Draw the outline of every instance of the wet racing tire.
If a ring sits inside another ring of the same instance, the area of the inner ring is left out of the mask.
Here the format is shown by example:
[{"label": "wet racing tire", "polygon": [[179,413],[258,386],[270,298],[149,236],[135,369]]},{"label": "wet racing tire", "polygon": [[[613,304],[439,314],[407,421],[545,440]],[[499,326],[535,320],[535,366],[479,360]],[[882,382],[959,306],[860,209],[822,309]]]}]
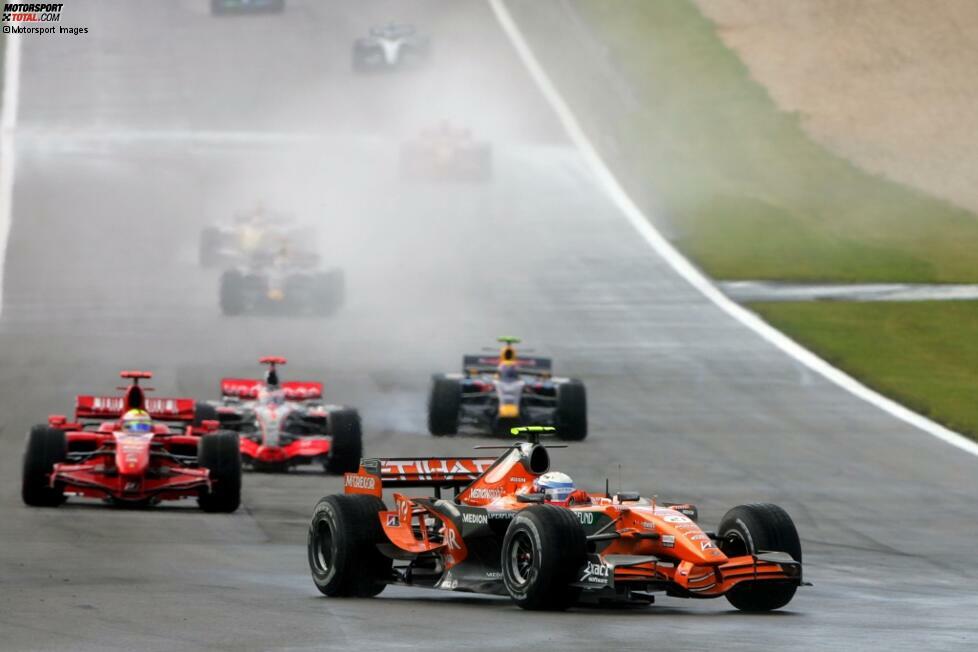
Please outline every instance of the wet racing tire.
[{"label": "wet racing tire", "polygon": [[219,415],[216,407],[206,403],[195,403],[194,416],[192,424],[197,427],[200,427],[204,421],[219,421]]},{"label": "wet racing tire", "polygon": [[329,429],[332,440],[327,461],[324,466],[327,472],[337,474],[348,472],[354,473],[358,470],[362,454],[362,439],[361,422],[358,412],[353,409],[343,409],[329,413]]},{"label": "wet racing tire", "polygon": [[227,270],[221,276],[219,293],[220,305],[223,314],[229,316],[236,316],[242,314],[246,308],[245,294],[246,290],[244,276],[237,270]]},{"label": "wet racing tire", "polygon": [[375,496],[342,494],[324,497],[316,505],[308,535],[308,558],[313,581],[320,592],[329,597],[374,597],[383,590],[392,573],[392,560],[379,553],[377,545],[386,541],[378,514],[386,509],[384,502]]},{"label": "wet racing tire", "polygon": [[434,376],[428,402],[428,425],[430,433],[436,436],[451,435],[456,434],[459,424],[459,413],[461,405],[461,386],[458,380],[441,376]]},{"label": "wet racing tire", "polygon": [[578,379],[557,385],[557,394],[555,423],[557,430],[557,435],[560,439],[577,441],[585,439],[587,435],[587,407],[585,386]]},{"label": "wet racing tire", "polygon": [[535,505],[520,511],[507,528],[503,541],[501,562],[504,584],[509,595],[519,607],[530,610],[563,610],[576,603],[581,589],[572,586],[586,561],[586,536],[578,517],[572,510],[552,505]]},{"label": "wet racing tire", "polygon": [[209,469],[212,486],[210,490],[202,489],[198,497],[198,504],[203,511],[228,513],[236,511],[240,504],[242,472],[239,438],[238,434],[233,432],[218,432],[201,436],[198,446],[198,466]]},{"label": "wet racing tire", "polygon": [[22,500],[27,505],[37,507],[57,507],[65,501],[64,491],[60,486],[51,487],[49,481],[54,465],[65,461],[67,452],[66,436],[63,431],[43,425],[36,425],[29,432],[23,460],[22,485]]},{"label": "wet racing tire", "polygon": [[[721,521],[718,531],[719,543],[722,552],[729,557],[753,554],[763,551],[775,551],[787,553],[797,562],[802,562],[801,545],[795,525],[788,514],[779,506],[771,504],[749,504],[735,507],[728,511]],[[747,581],[738,584],[725,595],[728,600],[734,607],[743,611],[760,612],[777,609],[788,604],[796,592],[797,586],[795,582]]]}]

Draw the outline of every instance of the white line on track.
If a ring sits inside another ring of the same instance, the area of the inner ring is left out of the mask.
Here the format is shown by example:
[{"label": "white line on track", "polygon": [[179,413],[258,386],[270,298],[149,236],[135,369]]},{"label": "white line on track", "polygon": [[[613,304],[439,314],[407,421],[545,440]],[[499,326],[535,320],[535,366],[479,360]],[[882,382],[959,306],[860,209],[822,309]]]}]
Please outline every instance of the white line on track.
[{"label": "white line on track", "polygon": [[716,286],[665,239],[620,185],[584,132],[570,108],[541,66],[506,6],[504,0],[488,0],[499,23],[534,81],[555,113],[570,139],[579,151],[600,184],[624,216],[658,255],[684,279],[726,313],[799,362],[847,391],[899,419],[953,446],[978,457],[978,443],[967,438],[883,396],[817,356],[723,294]]},{"label": "white line on track", "polygon": [[19,85],[21,44],[19,35],[7,34],[4,58],[4,74],[2,108],[0,108],[0,315],[3,307],[3,287],[5,263],[5,257],[11,224],[16,150],[15,143],[17,118],[19,103]]}]

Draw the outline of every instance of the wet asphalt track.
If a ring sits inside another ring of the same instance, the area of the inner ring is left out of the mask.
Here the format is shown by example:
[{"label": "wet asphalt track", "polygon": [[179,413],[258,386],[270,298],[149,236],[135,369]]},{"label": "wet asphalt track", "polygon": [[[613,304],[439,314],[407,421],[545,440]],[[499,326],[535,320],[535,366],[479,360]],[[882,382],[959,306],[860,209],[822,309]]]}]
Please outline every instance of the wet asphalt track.
[{"label": "wet asphalt track", "polygon": [[[290,2],[285,16],[212,19],[202,1],[72,3],[69,22],[93,27],[89,37],[26,40],[16,184],[0,343],[0,440],[0,649],[72,650],[493,648],[566,649],[973,649],[978,639],[975,551],[978,535],[978,461],[884,415],[814,376],[726,317],[675,277],[615,213],[555,127],[484,4],[475,2]],[[203,515],[187,504],[142,511],[111,509],[74,500],[59,510],[25,509],[18,498],[23,433],[49,412],[68,410],[74,393],[110,389],[120,368],[150,367],[160,393],[213,396],[219,375],[247,373],[260,353],[287,355],[287,376],[324,378],[332,399],[361,407],[370,455],[465,453],[478,439],[434,440],[424,433],[424,405],[429,373],[455,367],[463,350],[487,344],[499,333],[514,333],[557,360],[560,372],[587,380],[593,433],[585,443],[555,454],[556,465],[595,488],[609,475],[626,488],[699,503],[704,522],[715,525],[726,508],[747,501],[777,501],[793,515],[802,537],[810,587],[780,613],[755,617],[734,612],[725,601],[692,602],[666,598],[647,610],[523,613],[502,599],[392,588],[375,600],[328,600],[318,595],[307,574],[304,543],[307,517],[317,497],[340,489],[338,480],[314,474],[246,476],[243,508],[235,515]],[[195,266],[199,226],[259,199],[323,220],[325,251],[348,271],[349,303],[332,321],[220,317],[216,305],[217,274]],[[394,157],[400,137],[443,115],[467,121],[494,140],[497,178],[487,186],[405,185],[397,180]],[[349,44],[372,23],[390,18],[415,21],[435,36],[433,65],[412,75],[356,78],[349,73]],[[302,138],[266,135],[300,131]]]}]

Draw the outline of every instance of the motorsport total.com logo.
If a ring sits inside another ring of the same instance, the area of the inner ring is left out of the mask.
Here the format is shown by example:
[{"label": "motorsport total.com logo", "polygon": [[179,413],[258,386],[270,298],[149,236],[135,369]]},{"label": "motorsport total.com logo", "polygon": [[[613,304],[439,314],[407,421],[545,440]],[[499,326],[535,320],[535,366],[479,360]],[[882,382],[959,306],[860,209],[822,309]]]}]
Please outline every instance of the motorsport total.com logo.
[{"label": "motorsport total.com logo", "polygon": [[[44,25],[38,23],[55,23],[60,22],[64,3],[4,3],[2,17],[3,26],[2,30],[4,34],[32,34],[36,35],[57,34],[67,34],[76,35],[89,33],[88,27],[67,27],[60,25]],[[17,23],[12,25],[6,23]]]}]

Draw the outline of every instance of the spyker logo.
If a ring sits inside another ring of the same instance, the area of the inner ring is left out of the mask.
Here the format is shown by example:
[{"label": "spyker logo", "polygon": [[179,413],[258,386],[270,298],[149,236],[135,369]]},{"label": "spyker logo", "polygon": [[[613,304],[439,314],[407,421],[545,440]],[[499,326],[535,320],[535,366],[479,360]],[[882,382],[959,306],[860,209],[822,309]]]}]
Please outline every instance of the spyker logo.
[{"label": "spyker logo", "polygon": [[602,584],[606,584],[610,576],[610,569],[604,565],[592,562],[588,562],[578,582]]}]

